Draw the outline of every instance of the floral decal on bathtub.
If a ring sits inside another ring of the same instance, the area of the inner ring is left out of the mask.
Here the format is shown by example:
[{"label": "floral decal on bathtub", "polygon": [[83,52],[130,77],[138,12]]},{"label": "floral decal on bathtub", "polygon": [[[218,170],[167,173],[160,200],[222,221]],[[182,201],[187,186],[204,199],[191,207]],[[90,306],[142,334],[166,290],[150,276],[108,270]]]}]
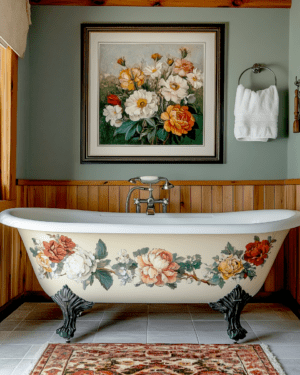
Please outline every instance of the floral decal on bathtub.
[{"label": "floral decal on bathtub", "polygon": [[107,259],[108,253],[106,246],[100,238],[93,253],[82,248],[76,244],[69,238],[63,235],[48,235],[49,241],[43,241],[33,238],[34,248],[29,248],[38,265],[38,278],[44,278],[55,279],[63,276],[82,284],[83,289],[94,283],[96,278],[107,291],[113,284],[113,274],[120,280],[120,284],[124,286],[128,283],[132,283],[136,286],[145,285],[149,287],[157,287],[167,286],[172,289],[176,288],[178,283],[185,282],[190,284],[195,282],[199,285],[203,283],[222,288],[228,279],[241,280],[248,278],[252,280],[256,275],[257,267],[263,266],[267,259],[273,244],[276,240],[269,236],[267,240],[262,240],[256,235],[253,242],[247,244],[244,250],[237,250],[228,242],[221,254],[213,257],[211,264],[203,263],[199,254],[183,257],[164,249],[155,249],[143,248],[133,252],[131,257],[125,248],[120,251],[114,265],[110,266],[111,260]]},{"label": "floral decal on bathtub", "polygon": [[84,290],[89,285],[93,284],[96,277],[100,283],[107,291],[113,283],[112,275],[113,271],[107,267],[111,260],[105,259],[108,255],[106,246],[100,239],[98,242],[93,253],[82,248],[77,245],[69,238],[65,236],[53,235],[48,234],[50,241],[41,241],[34,238],[32,239],[34,243],[35,247],[30,249],[38,264],[38,278],[42,278],[56,279],[62,276],[66,276],[70,279],[82,284]]}]

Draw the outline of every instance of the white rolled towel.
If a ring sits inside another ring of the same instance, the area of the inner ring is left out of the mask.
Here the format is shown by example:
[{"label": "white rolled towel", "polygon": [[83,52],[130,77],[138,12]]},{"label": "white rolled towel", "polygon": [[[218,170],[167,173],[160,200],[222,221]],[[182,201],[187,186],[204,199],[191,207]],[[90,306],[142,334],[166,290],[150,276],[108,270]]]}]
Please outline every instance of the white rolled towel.
[{"label": "white rolled towel", "polygon": [[278,125],[279,99],[277,88],[273,85],[264,90],[260,90],[256,92],[246,88],[241,83],[237,88],[234,113],[235,117],[234,134],[236,139],[240,141],[260,141],[265,142],[270,138],[274,139],[277,137]]}]

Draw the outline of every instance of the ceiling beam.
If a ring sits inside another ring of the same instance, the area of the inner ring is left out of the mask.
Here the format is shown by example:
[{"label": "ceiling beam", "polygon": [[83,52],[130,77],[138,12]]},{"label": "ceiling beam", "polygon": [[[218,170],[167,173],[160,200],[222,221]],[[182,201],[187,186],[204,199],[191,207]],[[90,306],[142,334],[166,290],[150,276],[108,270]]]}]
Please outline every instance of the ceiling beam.
[{"label": "ceiling beam", "polygon": [[219,7],[242,8],[291,8],[292,0],[187,0],[116,0],[30,0],[30,5],[52,5],[75,6],[141,6],[148,7],[152,6],[175,7],[212,7],[210,8]]}]

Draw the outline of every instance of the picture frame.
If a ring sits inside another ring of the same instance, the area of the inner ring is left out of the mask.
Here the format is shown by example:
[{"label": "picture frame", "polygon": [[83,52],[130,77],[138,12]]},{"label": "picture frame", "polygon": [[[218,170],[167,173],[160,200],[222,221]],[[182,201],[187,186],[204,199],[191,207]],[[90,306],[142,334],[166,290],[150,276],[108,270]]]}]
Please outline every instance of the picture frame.
[{"label": "picture frame", "polygon": [[81,163],[223,163],[224,95],[224,50],[225,24],[161,25],[81,24],[82,57],[81,98]]}]

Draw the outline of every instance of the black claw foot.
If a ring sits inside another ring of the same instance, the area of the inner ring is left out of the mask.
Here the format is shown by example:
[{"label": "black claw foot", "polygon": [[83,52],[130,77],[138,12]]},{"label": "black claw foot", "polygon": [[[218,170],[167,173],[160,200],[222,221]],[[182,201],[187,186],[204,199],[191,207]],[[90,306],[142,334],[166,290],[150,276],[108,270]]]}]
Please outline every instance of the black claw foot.
[{"label": "black claw foot", "polygon": [[55,294],[55,295],[51,297],[60,307],[63,313],[64,323],[61,327],[56,330],[56,333],[65,338],[67,343],[69,343],[71,338],[73,337],[76,330],[76,318],[81,315],[84,310],[89,309],[93,307],[94,303],[88,302],[74,294],[68,286],[64,285],[62,289]]},{"label": "black claw foot", "polygon": [[252,297],[242,289],[240,285],[237,285],[231,292],[216,302],[212,303],[208,303],[211,308],[224,314],[225,319],[228,323],[228,327],[227,332],[230,338],[236,342],[246,337],[247,331],[241,326],[240,319],[240,315],[244,307]]}]

